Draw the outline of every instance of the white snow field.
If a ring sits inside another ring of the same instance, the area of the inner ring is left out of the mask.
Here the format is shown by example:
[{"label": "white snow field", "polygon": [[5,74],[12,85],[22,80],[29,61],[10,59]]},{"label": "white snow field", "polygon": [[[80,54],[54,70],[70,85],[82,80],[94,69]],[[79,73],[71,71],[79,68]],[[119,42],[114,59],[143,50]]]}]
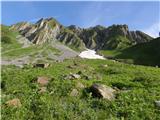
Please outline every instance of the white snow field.
[{"label": "white snow field", "polygon": [[96,51],[94,50],[87,49],[87,50],[81,52],[79,55],[81,58],[94,59],[106,59],[104,57],[97,54],[96,55]]}]

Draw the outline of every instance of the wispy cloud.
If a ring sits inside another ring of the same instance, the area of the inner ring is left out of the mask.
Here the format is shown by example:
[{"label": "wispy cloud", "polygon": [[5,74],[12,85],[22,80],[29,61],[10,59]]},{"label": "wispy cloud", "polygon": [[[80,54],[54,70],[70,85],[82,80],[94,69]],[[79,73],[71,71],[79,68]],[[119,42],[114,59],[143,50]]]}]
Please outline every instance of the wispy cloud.
[{"label": "wispy cloud", "polygon": [[144,32],[155,38],[159,36],[160,28],[160,22],[154,24],[148,28],[143,30]]}]

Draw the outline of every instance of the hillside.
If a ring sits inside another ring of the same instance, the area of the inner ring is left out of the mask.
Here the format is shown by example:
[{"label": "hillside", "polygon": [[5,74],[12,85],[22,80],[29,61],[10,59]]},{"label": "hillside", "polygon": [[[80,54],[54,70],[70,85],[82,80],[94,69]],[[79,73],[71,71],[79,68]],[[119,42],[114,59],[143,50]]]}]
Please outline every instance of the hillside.
[{"label": "hillside", "polygon": [[[108,60],[100,60],[75,59],[71,60],[67,60],[61,63],[53,62],[50,67],[46,68],[34,68],[28,65],[26,65],[23,69],[18,67],[12,66],[2,66],[2,97],[2,113],[1,118],[7,120],[17,120],[17,118],[22,120],[29,119],[40,120],[38,119],[57,120],[87,120],[85,119],[94,120],[106,120],[115,119],[119,120],[124,119],[158,120],[160,117],[160,112],[158,106],[157,108],[154,102],[160,100],[160,68],[149,67],[130,65],[125,64]],[[104,99],[100,98],[92,97],[92,93],[90,90],[90,86],[94,83],[98,83],[109,86],[117,91],[115,99],[111,101]],[[48,84],[44,87],[39,83],[37,83],[36,78],[39,76],[45,76],[51,78]],[[18,103],[14,106],[13,103],[9,103],[8,101],[13,99],[15,102],[18,98]],[[79,77],[73,78],[69,76],[74,74],[81,76]],[[19,107],[14,107],[17,105]]]},{"label": "hillside", "polygon": [[2,50],[1,48],[2,61],[1,63],[6,65],[11,64],[13,64],[19,66],[26,64],[40,62],[47,62],[58,61],[62,61],[69,58],[76,57],[78,54],[79,53],[75,51],[66,46],[60,42],[56,41],[51,41],[49,44],[48,42],[41,44],[35,44],[31,42],[25,37],[21,35],[16,31],[7,26],[2,25],[1,27],[2,33]]},{"label": "hillside", "polygon": [[[158,120],[160,117],[160,69],[157,67],[150,67],[153,66],[159,66],[160,51],[160,38],[155,39],[140,31],[130,31],[127,25],[114,25],[107,27],[98,25],[94,27],[86,28],[81,28],[73,25],[66,27],[62,25],[53,18],[47,18],[45,19],[41,19],[35,23],[22,22],[9,26],[1,25],[1,57],[2,55],[1,64],[1,118],[5,120],[84,120]],[[100,59],[86,59],[80,56],[81,53],[87,51],[87,49],[92,49],[91,52],[95,55],[96,52],[103,55],[107,58],[112,58],[110,59],[106,59],[102,56],[97,55]],[[150,66],[141,66],[143,65],[152,65]],[[134,63],[132,64],[125,64],[127,63]]]},{"label": "hillside", "polygon": [[102,54],[105,56],[113,59],[117,59],[119,61],[130,63],[144,65],[156,66],[160,66],[160,61],[159,63],[160,57],[160,51],[159,53],[160,47],[160,38],[157,38],[149,42],[135,45],[131,47],[121,50],[117,51],[119,50],[107,51],[108,50],[100,51],[98,52]]}]

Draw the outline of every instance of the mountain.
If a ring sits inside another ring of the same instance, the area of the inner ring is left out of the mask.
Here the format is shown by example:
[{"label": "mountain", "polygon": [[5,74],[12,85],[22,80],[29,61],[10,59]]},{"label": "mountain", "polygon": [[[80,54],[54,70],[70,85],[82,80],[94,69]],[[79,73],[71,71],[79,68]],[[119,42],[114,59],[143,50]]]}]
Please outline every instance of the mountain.
[{"label": "mountain", "polygon": [[[16,57],[17,55],[20,56],[29,55],[34,53],[34,51],[37,51],[38,56],[43,53],[43,58],[51,59],[62,60],[68,58],[77,56],[80,52],[86,49],[94,49],[100,54],[109,58],[116,59],[124,62],[137,64],[148,65],[159,65],[158,60],[159,58],[158,51],[152,51],[157,48],[158,44],[154,43],[155,40],[150,36],[140,31],[130,31],[127,25],[114,25],[107,27],[102,26],[98,25],[94,27],[86,28],[81,28],[75,25],[71,25],[66,27],[62,25],[56,20],[53,18],[49,18],[43,19],[43,18],[34,23],[24,22],[20,22],[10,26],[2,26],[2,57],[10,56],[11,55]],[[156,53],[156,57],[152,57],[152,53]],[[50,52],[54,49],[55,54],[52,56],[53,52]],[[56,55],[63,53],[61,57]],[[31,46],[27,48],[22,48],[27,46]],[[13,55],[12,49],[15,51]],[[39,59],[39,56],[34,58]],[[147,50],[149,52],[143,52]],[[149,45],[150,47],[145,48]],[[145,60],[143,59],[145,56]],[[153,41],[153,46],[152,44]]]},{"label": "mountain", "polygon": [[71,31],[67,29],[56,21],[54,18],[48,18],[44,19],[42,18],[34,24],[33,24],[26,22],[22,22],[15,24],[11,26],[11,29],[14,30],[18,31],[19,33],[25,37],[30,41],[35,44],[41,44],[52,41],[57,40],[58,40],[69,46],[74,49],[83,50],[85,47],[84,43]]},{"label": "mountain", "polygon": [[99,25],[97,25],[97,26],[86,29],[82,29],[78,27],[74,26],[67,27],[75,33],[82,39],[85,44],[87,48],[94,49],[119,49],[136,44],[147,42],[153,39],[153,38],[146,34],[140,31],[130,31],[127,25],[113,25],[107,28]]},{"label": "mountain", "polygon": [[57,40],[65,44],[74,49],[83,50],[84,48],[95,49],[120,49],[136,44],[147,42],[153,39],[153,38],[146,34],[140,31],[130,31],[127,25],[113,25],[109,27],[106,27],[98,25],[94,27],[91,27],[86,29],[78,27],[74,25],[69,26],[65,27],[58,22],[53,18],[48,18],[44,19],[42,18],[34,24],[33,24],[26,22],[22,22],[15,24],[11,26],[11,29],[16,30],[30,41],[35,44],[42,44],[53,40]]}]

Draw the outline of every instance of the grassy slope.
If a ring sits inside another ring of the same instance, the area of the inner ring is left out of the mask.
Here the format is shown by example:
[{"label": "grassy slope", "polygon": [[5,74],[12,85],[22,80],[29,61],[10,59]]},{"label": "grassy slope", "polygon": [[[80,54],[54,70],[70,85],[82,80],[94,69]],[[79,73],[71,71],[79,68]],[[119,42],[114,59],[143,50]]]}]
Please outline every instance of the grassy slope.
[{"label": "grassy slope", "polygon": [[[76,59],[74,60],[67,60],[61,63],[52,64],[52,66],[46,69],[34,68],[27,66],[23,69],[17,68],[13,66],[2,66],[2,81],[3,85],[2,90],[2,119],[9,120],[17,120],[17,118],[21,120],[31,119],[38,120],[43,120],[41,119],[49,120],[53,119],[54,120],[103,120],[119,119],[146,120],[156,120],[160,118],[160,111],[155,107],[154,102],[156,100],[160,100],[160,69],[158,68],[139,66],[129,65],[116,62],[117,63],[107,60],[84,60]],[[115,86],[120,89],[125,88],[130,90],[127,92],[122,92],[118,94],[116,100],[110,102],[106,100],[93,98],[91,96],[87,89],[91,84],[96,82],[97,83],[102,83],[111,86]],[[43,94],[38,94],[38,86],[36,83],[32,83],[31,80],[36,77],[43,75],[53,78],[47,87],[47,92]],[[77,73],[78,71],[82,71],[82,73],[93,77],[91,80],[86,80],[83,78],[79,80],[64,80],[63,76],[69,74],[70,72]],[[3,103],[13,98],[18,98],[21,100],[22,106],[21,108],[16,108],[8,107]],[[72,97],[69,95],[72,89],[76,87],[77,81],[82,83],[87,87],[83,89],[78,89],[80,93],[78,97]],[[79,64],[73,69],[66,67],[75,63]],[[106,64],[108,65],[107,69],[100,66],[104,65]]]},{"label": "grassy slope", "polygon": [[47,57],[47,54],[49,51],[53,53],[58,55],[59,53],[60,55],[60,51],[52,47],[48,44],[44,44],[46,45],[41,46],[43,45],[33,45],[29,47],[25,48],[20,48],[16,49],[18,48],[15,49],[3,52],[2,53],[2,57],[13,58],[21,57],[29,55],[35,55],[39,53],[41,51],[43,51],[44,55],[43,53],[42,55]]},{"label": "grassy slope", "polygon": [[16,41],[16,37],[18,34],[19,33],[9,30],[9,27],[7,26],[1,25],[1,36],[2,34],[1,39],[1,46],[2,50],[1,48],[2,52],[2,53],[12,49],[19,48],[21,48],[21,45]]},{"label": "grassy slope", "polygon": [[157,39],[150,41],[151,42],[136,45],[122,50],[106,50],[100,51],[100,54],[102,54],[106,56],[106,57],[110,57],[118,59],[125,62],[130,62],[136,64],[147,65],[156,66],[156,65],[160,66],[160,61],[159,63],[160,57],[160,51],[159,53],[160,47],[160,38],[157,38]]},{"label": "grassy slope", "polygon": [[30,47],[22,48],[22,45],[16,40],[16,36],[19,34],[16,32],[11,30],[10,31],[8,26],[1,25],[2,35],[2,40],[1,45],[2,51],[1,56],[2,54],[2,58],[12,59],[20,57],[23,57],[28,55],[32,55],[32,56],[37,54],[41,51],[42,51],[42,55],[46,57],[47,57],[48,53],[53,53],[57,55],[61,54],[60,53],[60,51],[54,48],[49,44],[47,43],[43,45],[31,45]]}]

